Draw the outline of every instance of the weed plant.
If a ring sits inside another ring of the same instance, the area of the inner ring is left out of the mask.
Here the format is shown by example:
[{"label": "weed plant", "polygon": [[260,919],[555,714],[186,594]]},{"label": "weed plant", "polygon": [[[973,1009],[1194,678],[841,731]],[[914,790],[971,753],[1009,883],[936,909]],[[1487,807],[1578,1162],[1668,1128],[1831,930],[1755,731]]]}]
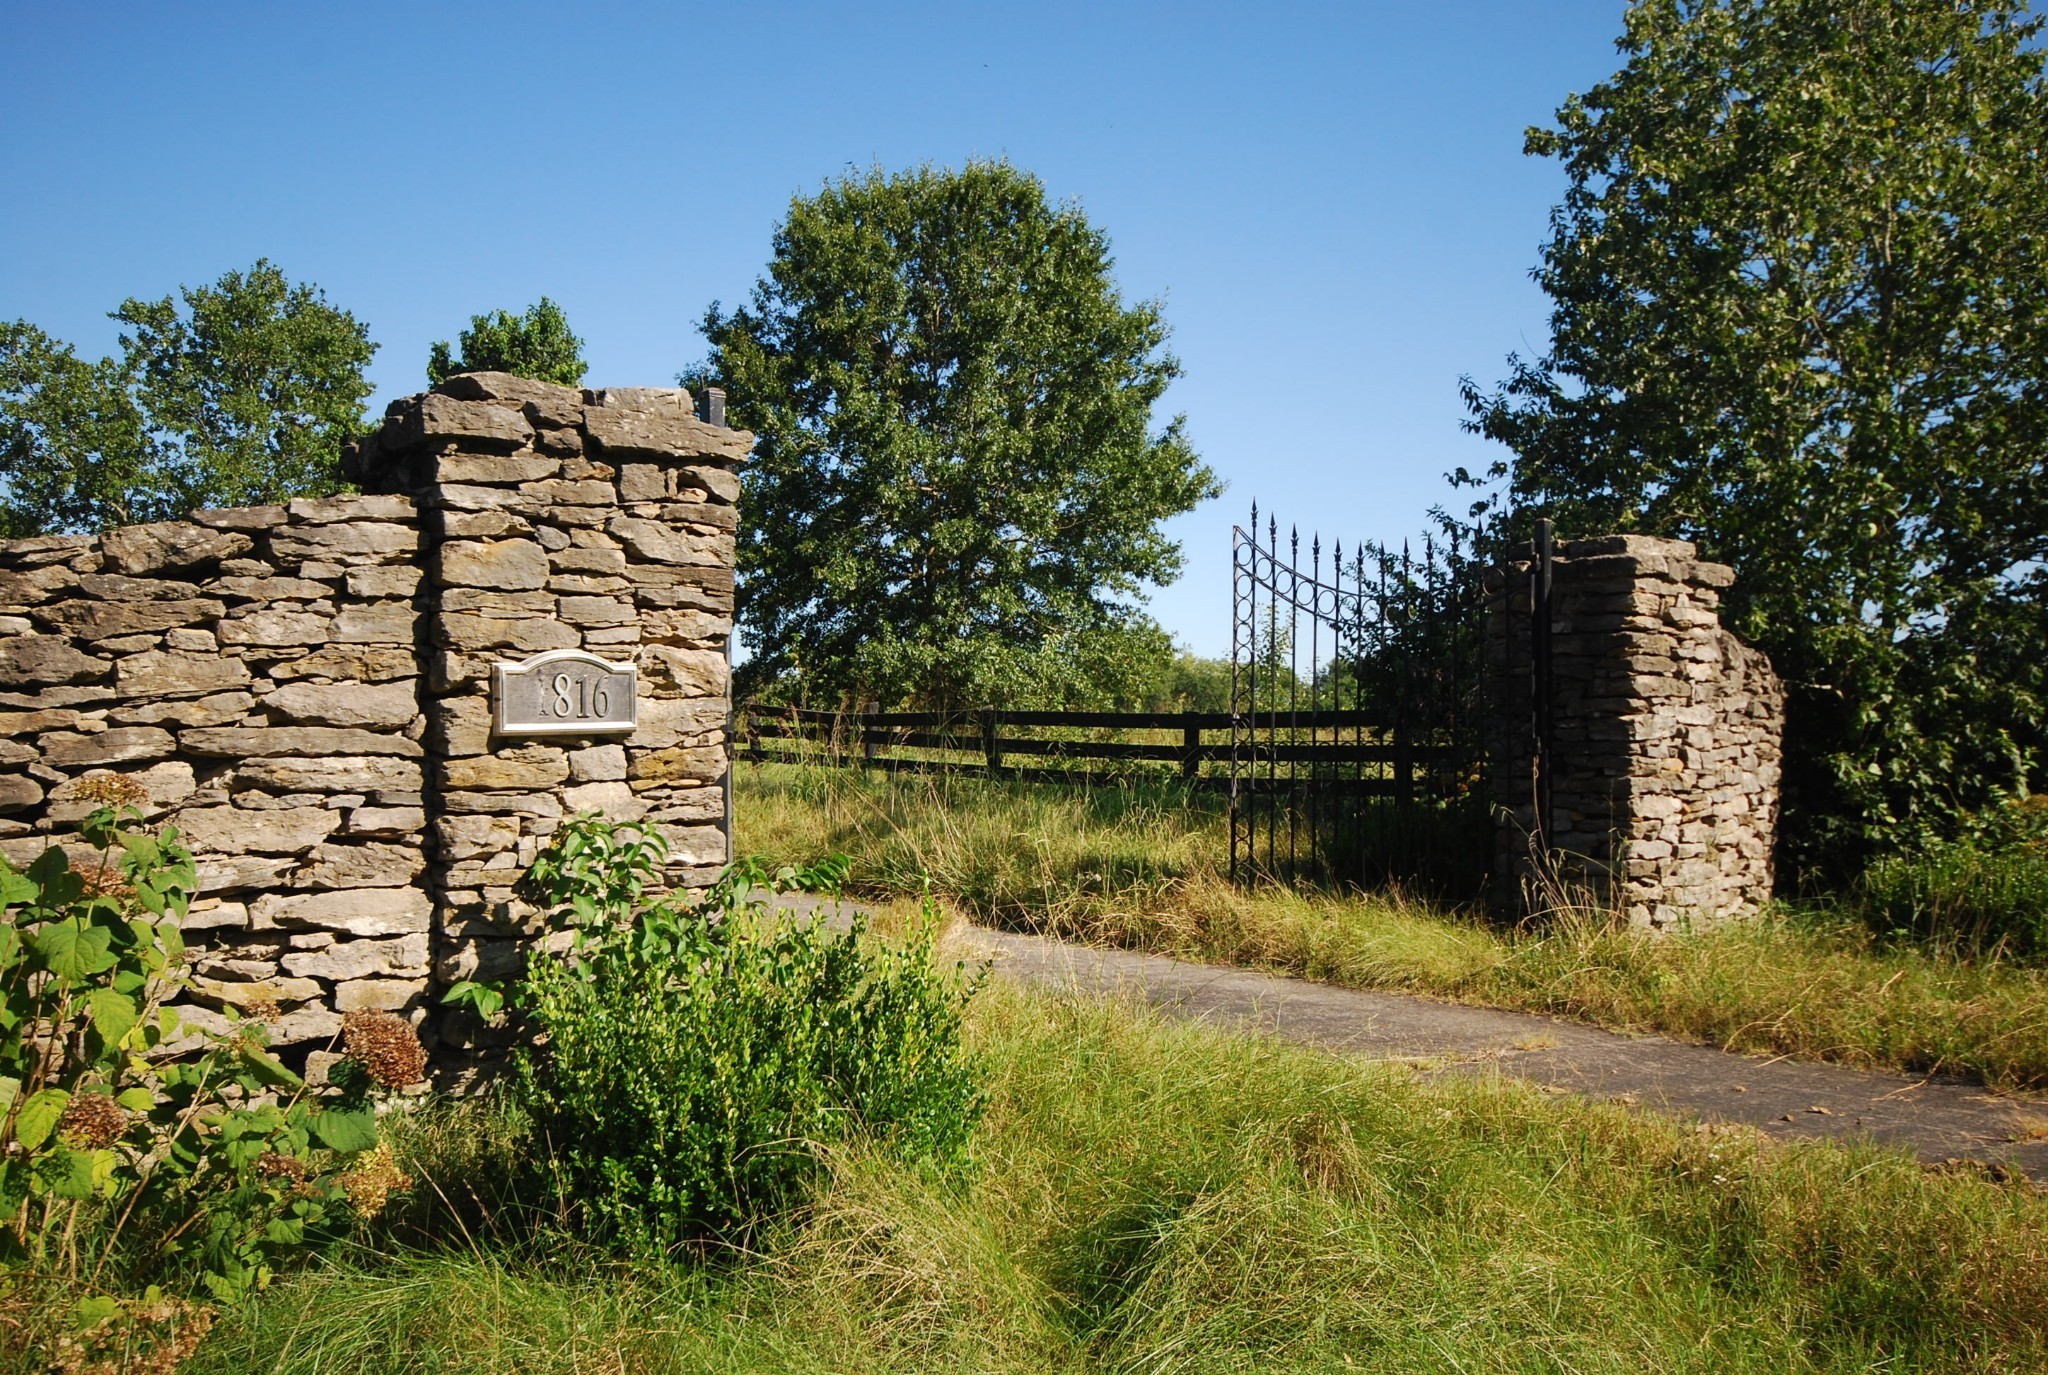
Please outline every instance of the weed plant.
[{"label": "weed plant", "polygon": [[[1086,1002],[995,984],[970,1009],[966,1044],[987,1068],[988,1108],[967,1175],[932,1173],[860,1144],[832,1150],[808,1208],[761,1231],[753,1256],[732,1269],[629,1265],[573,1249],[525,1254],[463,1241],[454,1227],[440,1250],[342,1257],[225,1315],[192,1367],[193,1375],[574,1372],[1242,1371],[1683,1372],[2015,1372],[2048,1366],[2048,1199],[2015,1184],[1926,1171],[1901,1155],[1820,1144],[1776,1145],[1745,1128],[1699,1129],[1512,1084],[1342,1061],[1279,1042],[1177,1022],[1140,1006]],[[433,1125],[500,1145],[503,1172],[526,1146],[487,1102]],[[462,1147],[453,1157],[406,1156],[431,1200],[483,1162]]]},{"label": "weed plant", "polygon": [[1878,861],[1859,878],[1850,895],[1850,907],[1879,936],[1953,946],[1970,954],[2003,954],[2037,962],[2048,961],[2048,794],[2015,801],[1976,815],[1963,835],[1951,841],[1929,843],[1910,853]]},{"label": "weed plant", "polygon": [[1302,893],[1275,886],[1247,889],[1226,881],[1227,831],[1217,800],[1161,784],[1074,790],[956,777],[896,777],[839,768],[742,765],[737,772],[739,844],[774,859],[836,850],[852,856],[851,887],[874,898],[915,892],[927,873],[935,891],[977,920],[1197,959],[1267,968],[1348,986],[1397,989],[1476,1003],[1572,1016],[1609,1027],[1659,1032],[1737,1050],[1916,1072],[1951,1071],[2007,1088],[2048,1088],[2048,971],[1993,948],[1981,954],[1952,942],[1900,940],[1874,931],[1853,907],[1778,909],[1760,920],[1674,939],[1637,932],[1598,913],[1571,911],[1539,928],[1507,929],[1477,916],[1389,894]]},{"label": "weed plant", "polygon": [[89,778],[83,791],[96,805],[80,822],[78,865],[60,843],[20,870],[0,858],[0,1365],[43,1351],[63,1371],[171,1369],[204,1336],[217,1303],[233,1303],[270,1282],[278,1268],[319,1246],[337,1243],[409,1185],[380,1138],[377,1098],[422,1079],[426,1054],[410,1024],[388,1013],[354,1010],[343,1019],[344,1053],[320,1093],[268,1051],[265,1018],[279,1015],[266,987],[252,985],[248,1008],[229,1007],[223,1034],[184,1025],[179,1011],[192,987],[181,930],[199,875],[175,828],[146,828],[141,787],[119,775]]},{"label": "weed plant", "polygon": [[[785,870],[773,876],[742,862],[702,894],[650,896],[665,859],[657,833],[587,814],[567,822],[532,866],[527,883],[571,939],[564,955],[534,957],[512,999],[516,1014],[537,1043],[517,1058],[511,1096],[532,1126],[547,1189],[576,1233],[644,1257],[708,1243],[744,1247],[761,1222],[799,1204],[826,1151],[859,1139],[899,1160],[940,1165],[958,1162],[980,1110],[972,1065],[960,1054],[960,1021],[976,984],[933,966],[931,922],[893,946],[867,940],[859,922],[845,932],[773,904],[789,888],[835,892],[841,865]],[[469,984],[452,996],[474,1003],[480,990]]]}]

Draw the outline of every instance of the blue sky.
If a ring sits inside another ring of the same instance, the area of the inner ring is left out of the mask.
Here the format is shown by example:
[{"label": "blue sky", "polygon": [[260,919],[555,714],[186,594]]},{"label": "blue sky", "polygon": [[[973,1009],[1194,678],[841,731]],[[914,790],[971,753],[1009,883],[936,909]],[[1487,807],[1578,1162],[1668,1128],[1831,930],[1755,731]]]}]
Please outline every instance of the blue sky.
[{"label": "blue sky", "polygon": [[1507,352],[1541,349],[1546,304],[1527,276],[1563,183],[1556,166],[1521,156],[1522,130],[1616,68],[1621,0],[1473,0],[1461,5],[857,5],[53,4],[0,0],[0,315],[29,319],[95,357],[116,346],[108,311],[129,295],[155,297],[268,257],[371,325],[377,402],[420,389],[429,343],[455,335],[473,313],[554,296],[585,340],[594,384],[665,384],[704,351],[696,326],[709,300],[738,301],[759,274],[788,199],[850,169],[1007,155],[1109,233],[1126,295],[1162,298],[1186,372],[1167,400],[1229,487],[1224,498],[1172,523],[1188,554],[1186,575],[1152,600],[1159,620],[1199,653],[1227,653],[1229,531],[1251,501],[1329,537],[1397,540],[1420,529],[1450,467],[1488,462],[1490,447],[1460,432],[1459,375],[1499,378]]}]

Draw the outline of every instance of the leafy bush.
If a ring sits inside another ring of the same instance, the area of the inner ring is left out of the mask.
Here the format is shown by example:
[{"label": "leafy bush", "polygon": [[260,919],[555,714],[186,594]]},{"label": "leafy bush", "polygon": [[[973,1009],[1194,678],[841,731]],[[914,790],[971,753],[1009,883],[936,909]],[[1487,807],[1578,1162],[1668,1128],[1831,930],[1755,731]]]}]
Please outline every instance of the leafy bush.
[{"label": "leafy bush", "polygon": [[742,1241],[761,1221],[794,1205],[833,1144],[865,1137],[904,1161],[959,1161],[983,1102],[961,1040],[964,1011],[976,985],[933,967],[933,908],[905,945],[891,950],[866,940],[859,920],[846,932],[771,906],[775,893],[797,889],[837,894],[845,860],[767,875],[756,862],[741,862],[701,896],[643,898],[664,860],[657,834],[585,814],[566,824],[528,874],[529,885],[571,937],[563,958],[535,958],[515,999],[539,1044],[520,1059],[513,1092],[534,1121],[557,1190],[592,1235],[644,1253],[691,1242]]},{"label": "leafy bush", "polygon": [[1878,933],[1908,935],[1978,951],[2000,950],[2026,958],[2048,957],[2048,796],[2034,796],[1975,814],[1961,838],[1927,845],[1919,851],[1878,861],[1858,879],[1852,901],[1865,919]]},{"label": "leafy bush", "polygon": [[268,1283],[280,1258],[375,1211],[404,1178],[379,1142],[374,1091],[419,1078],[422,1058],[411,1026],[387,1014],[351,1014],[345,1029],[350,1056],[335,1073],[339,1092],[316,1100],[303,1079],[268,1052],[261,1021],[236,1015],[230,1035],[201,1037],[196,1054],[172,1056],[186,1039],[171,1001],[188,987],[179,925],[197,885],[194,865],[174,830],[144,831],[135,785],[112,776],[87,785],[101,804],[81,824],[82,837],[99,853],[95,864],[74,869],[64,849],[53,846],[21,872],[0,859],[0,1289],[19,1281],[77,1298],[75,1319],[92,1344],[120,1343],[130,1327],[191,1306],[150,1293],[130,1304],[94,1291],[195,1274],[213,1300],[233,1300]]}]

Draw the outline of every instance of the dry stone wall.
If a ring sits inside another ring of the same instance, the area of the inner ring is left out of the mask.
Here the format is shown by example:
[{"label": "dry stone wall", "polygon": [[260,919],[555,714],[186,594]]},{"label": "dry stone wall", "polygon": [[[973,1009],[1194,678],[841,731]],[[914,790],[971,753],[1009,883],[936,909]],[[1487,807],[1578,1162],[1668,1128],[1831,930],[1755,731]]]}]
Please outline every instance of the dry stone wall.
[{"label": "dry stone wall", "polygon": [[1588,886],[1636,925],[1653,929],[1700,928],[1753,913],[1772,892],[1784,694],[1764,654],[1742,644],[1719,620],[1720,591],[1734,581],[1731,568],[1699,559],[1692,543],[1636,535],[1562,542],[1554,560],[1552,599],[1551,825],[1548,862],[1540,862],[1530,843],[1536,827],[1529,561],[1518,561],[1490,584],[1488,647],[1497,737],[1490,743],[1504,821],[1495,860],[1502,905],[1541,906],[1548,878]]},{"label": "dry stone wall", "polygon": [[[538,927],[513,882],[563,817],[585,807],[658,825],[672,844],[672,883],[703,884],[727,858],[724,794],[736,472],[752,436],[696,420],[686,392],[663,388],[580,391],[483,372],[394,404],[380,432],[350,456],[350,474],[367,494],[196,514],[184,521],[0,544],[0,853],[21,864],[68,836],[90,805],[79,785],[97,774],[122,773],[147,792],[150,816],[175,823],[196,852],[202,892],[188,921],[198,999],[188,1020],[222,1025],[227,1004],[264,1012],[276,1042],[318,1070],[344,1011],[370,1007],[410,1013],[449,1064],[477,1046],[479,1031],[430,1014],[446,981],[508,974]],[[626,736],[503,738],[492,733],[491,666],[557,648],[638,664],[638,725]]]}]

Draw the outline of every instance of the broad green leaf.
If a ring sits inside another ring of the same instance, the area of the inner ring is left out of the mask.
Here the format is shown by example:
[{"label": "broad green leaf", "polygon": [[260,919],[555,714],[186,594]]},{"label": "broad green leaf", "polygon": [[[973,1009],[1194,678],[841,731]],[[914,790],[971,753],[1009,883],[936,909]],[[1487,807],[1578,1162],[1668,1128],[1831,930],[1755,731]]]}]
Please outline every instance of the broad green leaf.
[{"label": "broad green leaf", "polygon": [[243,1041],[241,1045],[240,1056],[243,1063],[261,1083],[273,1087],[299,1088],[304,1082],[302,1078],[264,1048]]},{"label": "broad green leaf", "polygon": [[38,892],[37,884],[4,861],[0,859],[0,908],[16,906],[32,901]]},{"label": "broad green leaf", "polygon": [[378,1138],[375,1108],[363,1107],[354,1109],[326,1109],[313,1116],[311,1126],[314,1135],[325,1148],[343,1153],[353,1153],[375,1149]]},{"label": "broad green leaf", "polygon": [[153,1110],[155,1103],[154,1095],[148,1090],[140,1087],[132,1087],[117,1094],[115,1100],[121,1107],[134,1112],[147,1112]]},{"label": "broad green leaf", "polygon": [[123,1310],[121,1300],[109,1296],[95,1295],[80,1299],[74,1309],[77,1329],[88,1330],[110,1319],[117,1318]]},{"label": "broad green leaf", "polygon": [[59,978],[75,983],[81,982],[112,964],[108,953],[112,935],[105,928],[88,926],[74,917],[46,924],[38,930],[32,943],[42,964]]},{"label": "broad green leaf", "polygon": [[139,1011],[133,999],[110,988],[98,988],[86,995],[92,1026],[108,1046],[117,1045],[139,1018]]},{"label": "broad green leaf", "polygon": [[118,1161],[116,1153],[109,1149],[81,1150],[62,1147],[64,1171],[53,1182],[53,1193],[62,1198],[81,1200],[109,1195],[115,1183],[114,1176]]},{"label": "broad green leaf", "polygon": [[62,1089],[46,1088],[32,1095],[22,1106],[15,1120],[15,1138],[23,1149],[32,1153],[38,1150],[50,1136],[70,1099],[70,1094]]}]

